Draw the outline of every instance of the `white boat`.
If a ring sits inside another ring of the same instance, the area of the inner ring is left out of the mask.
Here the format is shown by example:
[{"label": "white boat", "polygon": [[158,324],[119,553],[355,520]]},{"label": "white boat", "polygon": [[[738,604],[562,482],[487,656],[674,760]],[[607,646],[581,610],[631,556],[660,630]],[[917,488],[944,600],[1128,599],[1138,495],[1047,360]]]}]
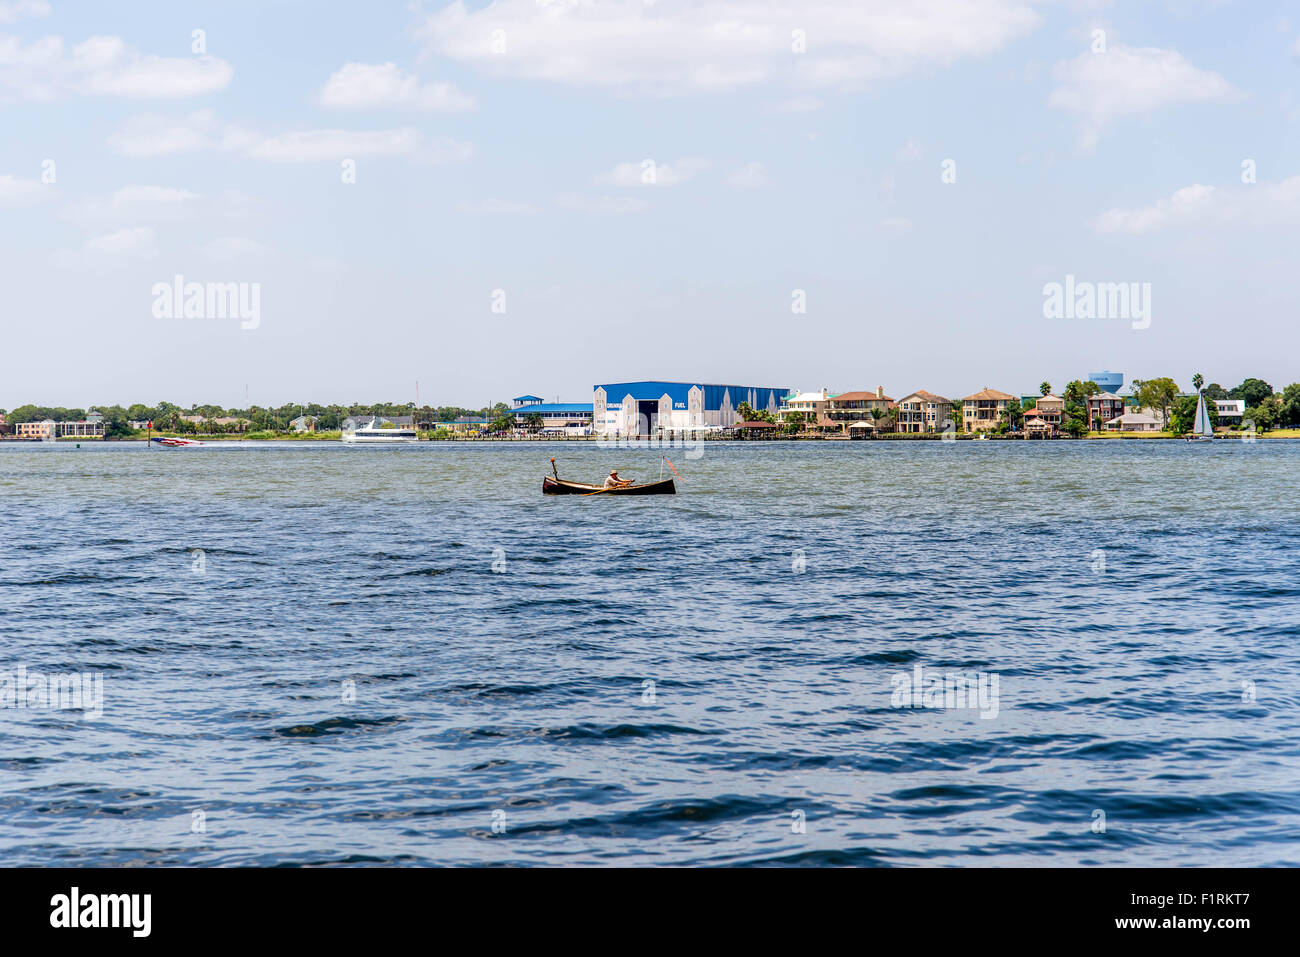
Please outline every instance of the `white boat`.
[{"label": "white boat", "polygon": [[206,444],[200,441],[175,437],[152,437],[150,443],[157,443],[160,447],[175,448],[200,447]]},{"label": "white boat", "polygon": [[1187,441],[1213,440],[1213,427],[1207,411],[1206,404],[1202,393],[1198,389],[1198,400],[1195,421],[1192,432],[1187,437]]},{"label": "white boat", "polygon": [[346,443],[364,443],[368,444],[379,443],[391,444],[396,443],[410,443],[418,441],[416,429],[391,426],[386,428],[379,426],[377,417],[373,417],[365,426],[349,431],[344,431],[341,436],[341,440]]}]

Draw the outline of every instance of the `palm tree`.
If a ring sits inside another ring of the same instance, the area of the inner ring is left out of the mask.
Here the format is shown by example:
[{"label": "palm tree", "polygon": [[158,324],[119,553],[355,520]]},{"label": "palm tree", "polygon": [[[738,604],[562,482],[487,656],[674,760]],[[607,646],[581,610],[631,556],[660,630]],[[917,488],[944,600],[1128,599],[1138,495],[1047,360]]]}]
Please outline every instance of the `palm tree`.
[{"label": "palm tree", "polygon": [[1194,388],[1198,393],[1200,391],[1204,382],[1203,376],[1199,373],[1193,375],[1192,383]]},{"label": "palm tree", "polygon": [[1049,382],[1044,381],[1040,385],[1040,393],[1042,396],[1046,396],[1052,391],[1051,386]]}]

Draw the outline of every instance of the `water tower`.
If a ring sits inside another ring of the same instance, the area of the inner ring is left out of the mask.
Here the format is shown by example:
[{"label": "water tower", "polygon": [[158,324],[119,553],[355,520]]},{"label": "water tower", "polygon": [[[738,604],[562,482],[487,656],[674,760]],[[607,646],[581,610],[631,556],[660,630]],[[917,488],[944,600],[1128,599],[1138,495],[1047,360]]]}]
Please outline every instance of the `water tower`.
[{"label": "water tower", "polygon": [[1124,383],[1124,377],[1122,373],[1104,371],[1089,374],[1089,380],[1097,384],[1103,392],[1109,392],[1114,394],[1118,394]]}]

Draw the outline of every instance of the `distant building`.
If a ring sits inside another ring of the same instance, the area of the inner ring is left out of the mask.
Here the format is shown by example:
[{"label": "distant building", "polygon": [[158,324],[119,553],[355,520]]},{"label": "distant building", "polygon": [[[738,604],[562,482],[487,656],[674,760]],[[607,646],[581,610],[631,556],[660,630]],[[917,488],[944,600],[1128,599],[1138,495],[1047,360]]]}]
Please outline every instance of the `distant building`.
[{"label": "distant building", "polygon": [[966,397],[962,401],[963,429],[969,433],[994,430],[1005,416],[1009,418],[1009,405],[1016,398],[1012,395],[987,387],[981,391]]},{"label": "distant building", "polygon": [[1086,397],[1088,424],[1088,428],[1093,431],[1100,431],[1106,423],[1115,418],[1124,414],[1125,410],[1125,400],[1120,396],[1111,392],[1104,391]]},{"label": "distant building", "polygon": [[17,438],[51,440],[56,436],[56,423],[49,419],[37,422],[15,423],[15,434]]},{"label": "distant building", "polygon": [[683,382],[641,381],[595,385],[593,393],[593,432],[607,435],[652,435],[666,432],[699,431],[729,427],[740,418],[737,409],[743,401],[756,410],[778,413],[781,397],[789,391],[781,388]]},{"label": "distant building", "polygon": [[896,431],[903,433],[931,433],[944,431],[947,424],[951,422],[952,400],[931,393],[922,389],[908,395],[898,401],[895,408],[896,416]]},{"label": "distant building", "polygon": [[882,416],[894,407],[894,401],[884,394],[883,387],[878,387],[875,392],[859,391],[842,393],[828,399],[825,414],[830,421],[847,424],[851,427],[853,423],[868,423],[871,427],[870,431],[874,431],[878,421],[875,414],[878,410]]},{"label": "distant building", "polygon": [[58,422],[55,431],[56,437],[103,437],[105,433],[105,428],[102,420],[102,416],[97,413],[93,413],[94,419],[89,414],[85,420]]},{"label": "distant building", "polygon": [[1052,435],[1059,434],[1064,418],[1064,400],[1060,397],[1050,393],[1046,395],[1037,397],[1033,407],[1025,411],[1024,415],[1026,432],[1030,430],[1032,420],[1034,431],[1044,431]]},{"label": "distant building", "polygon": [[490,425],[492,420],[482,417],[465,417],[446,422],[438,422],[436,427],[457,433],[465,433],[483,431]]},{"label": "distant building", "polygon": [[538,396],[524,395],[512,399],[512,407],[516,409],[526,405],[533,405],[543,403],[544,399]]},{"label": "distant building", "polygon": [[295,432],[302,433],[317,430],[317,417],[309,415],[302,415],[290,421],[289,425]]},{"label": "distant building", "polygon": [[1236,426],[1242,423],[1245,410],[1245,399],[1234,399],[1218,400],[1212,400],[1218,413],[1218,425],[1223,426]]},{"label": "distant building", "polygon": [[786,422],[792,414],[803,415],[805,425],[810,428],[825,427],[834,424],[828,414],[830,401],[839,398],[838,394],[832,394],[825,389],[818,392],[794,392],[783,397],[778,408],[777,415],[781,422]]},{"label": "distant building", "polygon": [[1156,417],[1142,412],[1129,412],[1112,419],[1105,423],[1105,429],[1109,431],[1132,432],[1152,432],[1159,431],[1160,425]]},{"label": "distant building", "polygon": [[1089,380],[1097,384],[1102,392],[1118,393],[1124,384],[1124,374],[1115,372],[1104,371],[1089,374]]},{"label": "distant building", "polygon": [[591,435],[594,415],[594,403],[545,403],[541,401],[523,405],[516,405],[512,411],[516,425],[521,428],[526,426],[530,417],[536,415],[541,417],[540,431],[573,435]]}]

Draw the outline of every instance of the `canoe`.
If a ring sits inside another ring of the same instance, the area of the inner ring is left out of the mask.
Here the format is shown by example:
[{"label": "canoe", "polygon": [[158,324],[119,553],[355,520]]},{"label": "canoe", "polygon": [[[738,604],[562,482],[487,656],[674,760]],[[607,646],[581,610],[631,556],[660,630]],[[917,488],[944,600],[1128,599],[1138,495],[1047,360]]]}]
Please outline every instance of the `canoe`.
[{"label": "canoe", "polygon": [[542,493],[546,495],[583,495],[601,491],[603,496],[620,495],[638,495],[675,494],[675,484],[672,478],[646,484],[621,487],[602,491],[603,486],[591,484],[557,480],[548,476],[543,479]]}]

